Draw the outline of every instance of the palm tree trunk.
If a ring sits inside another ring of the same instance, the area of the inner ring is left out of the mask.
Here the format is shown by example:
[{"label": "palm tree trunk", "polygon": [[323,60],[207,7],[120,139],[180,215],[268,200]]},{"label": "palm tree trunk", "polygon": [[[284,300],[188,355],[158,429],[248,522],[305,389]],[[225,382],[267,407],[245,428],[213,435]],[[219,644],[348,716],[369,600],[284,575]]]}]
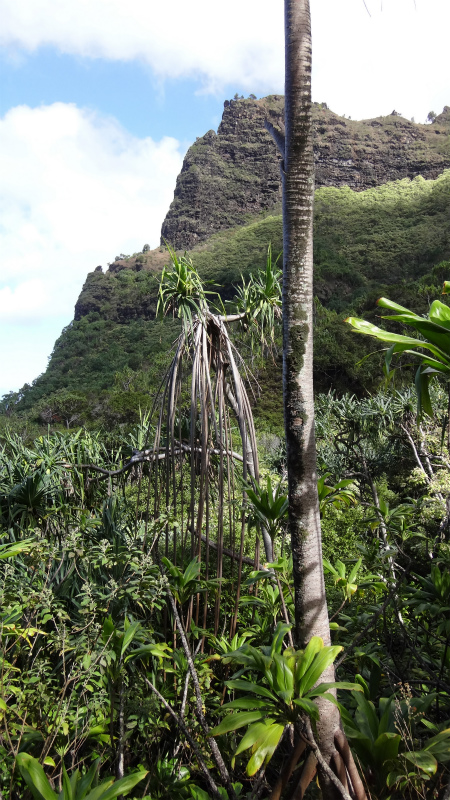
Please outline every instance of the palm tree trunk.
[{"label": "palm tree trunk", "polygon": [[312,312],[313,286],[312,224],[313,220],[314,172],[311,111],[311,45],[309,0],[285,0],[286,72],[285,142],[283,188],[283,242],[284,262],[283,285],[283,384],[289,494],[289,521],[294,563],[296,622],[296,638],[299,645],[305,644],[313,634],[321,636],[329,644],[329,627],[322,564],[320,517],[317,484],[312,362],[313,352]]},{"label": "palm tree trunk", "polygon": [[[313,236],[314,160],[312,138],[311,97],[311,26],[309,0],[285,0],[285,139],[279,132],[274,136],[285,158],[281,164],[283,183],[283,385],[289,499],[289,525],[292,545],[295,597],[295,636],[297,646],[303,647],[313,635],[321,636],[326,645],[330,644],[330,632],[323,571],[320,516],[317,488],[316,451],[314,424],[313,369]],[[331,767],[336,754],[335,738],[340,732],[340,717],[338,709],[328,701],[319,701],[320,719],[317,725],[318,744],[326,765]],[[320,783],[324,800],[340,797],[340,793],[324,770],[318,765]],[[334,668],[330,667],[321,679],[325,681],[334,681]]]}]

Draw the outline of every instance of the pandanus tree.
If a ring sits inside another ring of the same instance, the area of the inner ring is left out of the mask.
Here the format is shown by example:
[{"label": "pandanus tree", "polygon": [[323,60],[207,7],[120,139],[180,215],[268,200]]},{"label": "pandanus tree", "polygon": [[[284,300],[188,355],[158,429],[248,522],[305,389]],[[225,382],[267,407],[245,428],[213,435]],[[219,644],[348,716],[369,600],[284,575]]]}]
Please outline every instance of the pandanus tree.
[{"label": "pandanus tree", "polygon": [[[283,324],[283,385],[289,504],[289,527],[292,547],[295,594],[295,644],[304,648],[313,635],[321,638],[327,647],[331,642],[322,560],[320,509],[317,487],[316,448],[314,426],[313,368],[313,232],[314,166],[311,107],[311,24],[309,0],[285,0],[285,132],[265,123],[280,150],[283,200],[283,283],[282,302]],[[339,711],[333,704],[319,697],[316,701],[320,714],[316,724],[320,756],[318,768],[323,798],[349,797],[348,788],[358,799],[366,796],[341,728]],[[296,796],[302,797],[315,772],[318,753],[311,750],[304,766]],[[334,681],[334,669],[331,663],[322,677],[329,682]]]},{"label": "pandanus tree", "polygon": [[[281,299],[279,273],[269,251],[265,270],[243,283],[233,311],[227,315],[218,294],[207,290],[187,254],[179,257],[169,246],[171,264],[162,272],[158,305],[160,314],[177,313],[182,325],[172,361],[162,388],[153,444],[150,454],[156,514],[164,503],[176,518],[178,526],[166,526],[165,555],[178,564],[188,558],[205,558],[205,578],[211,578],[211,557],[214,550],[216,587],[215,634],[219,626],[220,597],[224,555],[237,565],[235,607],[231,622],[232,633],[236,624],[245,541],[247,514],[241,488],[250,484],[257,488],[260,476],[256,438],[250,402],[246,387],[245,365],[230,336],[230,324],[240,324],[247,330],[258,329],[260,338],[270,345],[271,335],[268,331],[280,311]],[[259,525],[267,562],[273,559],[273,542],[266,524]],[[187,618],[199,625],[201,602],[197,593],[196,608],[193,600]],[[206,624],[208,593],[203,595],[203,624]],[[260,560],[259,544],[257,539],[253,561],[257,568]]]}]

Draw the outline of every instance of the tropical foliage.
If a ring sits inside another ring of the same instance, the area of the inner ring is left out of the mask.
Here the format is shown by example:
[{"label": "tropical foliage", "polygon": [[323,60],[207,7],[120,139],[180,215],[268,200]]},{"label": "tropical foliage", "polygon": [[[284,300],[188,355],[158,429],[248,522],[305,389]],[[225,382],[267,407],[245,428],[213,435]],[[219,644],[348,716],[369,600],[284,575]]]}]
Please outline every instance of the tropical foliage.
[{"label": "tropical foliage", "polygon": [[[450,371],[450,308],[438,300],[434,300],[426,317],[417,314],[400,305],[385,298],[380,298],[376,305],[398,313],[388,315],[385,319],[411,327],[420,334],[420,338],[408,336],[381,329],[367,321],[351,317],[346,320],[357,332],[371,336],[390,345],[386,353],[385,369],[387,377],[391,377],[391,363],[394,355],[402,353],[418,357],[420,362],[416,372],[415,382],[417,393],[419,417],[422,413],[433,415],[429,391],[429,383],[431,378],[438,375],[449,381]],[[445,281],[443,294],[450,293],[450,282]]]},{"label": "tropical foliage", "polygon": [[[380,383],[380,371],[366,362],[356,366],[372,348],[341,325],[343,317],[367,315],[377,295],[394,296],[400,304],[425,314],[429,300],[448,276],[449,246],[449,171],[434,181],[404,179],[362,192],[330,187],[317,190],[315,200],[314,245],[315,305],[315,383],[320,391],[361,392],[376,389]],[[110,265],[108,271],[90,271],[77,303],[74,321],[63,331],[56,343],[45,374],[18,393],[10,393],[0,405],[0,416],[32,417],[28,424],[65,424],[58,406],[58,391],[78,396],[77,425],[115,426],[137,422],[139,411],[155,393],[170,360],[170,349],[179,332],[179,321],[169,314],[162,320],[157,318],[159,279],[166,257],[163,249],[134,255]],[[271,242],[274,259],[282,249],[282,218],[274,208],[273,213],[222,232],[188,254],[198,272],[225,301],[232,298],[243,277],[247,286],[260,269],[263,276],[267,260],[267,244]],[[259,382],[264,389],[256,415],[273,422],[276,416],[269,404],[272,396],[277,409],[281,404],[281,361],[258,364]],[[275,340],[280,335],[275,326]]]},{"label": "tropical foliage", "polygon": [[[14,432],[3,434],[0,456],[0,595],[1,617],[0,745],[0,792],[11,800],[131,796],[135,798],[280,797],[305,790],[313,772],[317,702],[338,703],[346,736],[356,757],[363,784],[374,800],[444,796],[450,765],[450,568],[448,496],[450,492],[447,394],[438,382],[429,386],[433,413],[416,422],[414,389],[391,390],[363,400],[347,395],[319,395],[316,400],[319,477],[327,591],[334,642],[328,648],[315,636],[303,651],[294,648],[291,633],[293,618],[292,573],[286,527],[286,484],[283,449],[252,426],[245,368],[233,343],[232,328],[242,312],[211,311],[206,298],[202,315],[187,315],[155,416],[142,412],[136,426],[110,432],[63,429],[28,441]],[[334,685],[320,683],[323,670],[333,661],[338,672]]]}]

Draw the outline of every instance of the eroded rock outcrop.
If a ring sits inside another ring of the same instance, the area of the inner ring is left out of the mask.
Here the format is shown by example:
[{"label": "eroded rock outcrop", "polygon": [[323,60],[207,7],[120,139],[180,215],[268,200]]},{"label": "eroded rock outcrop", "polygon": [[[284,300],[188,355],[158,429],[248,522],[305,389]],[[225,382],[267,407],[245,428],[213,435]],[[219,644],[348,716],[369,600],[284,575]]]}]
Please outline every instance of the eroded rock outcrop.
[{"label": "eroded rock outcrop", "polygon": [[[264,125],[266,117],[279,127],[283,124],[284,100],[282,96],[273,95],[266,98],[226,101],[222,121],[216,133],[212,130],[196,141],[187,152],[175,189],[174,198],[162,227],[162,238],[175,247],[190,249],[218,231],[243,223],[251,216],[271,209],[281,202],[281,185],[278,153]],[[431,125],[421,125],[407,120],[397,113],[371,120],[357,121],[337,116],[325,104],[314,104],[313,109],[316,186],[347,186],[358,191],[398,179],[420,175],[426,178],[435,178],[446,168],[450,167],[450,107],[446,107]]]}]

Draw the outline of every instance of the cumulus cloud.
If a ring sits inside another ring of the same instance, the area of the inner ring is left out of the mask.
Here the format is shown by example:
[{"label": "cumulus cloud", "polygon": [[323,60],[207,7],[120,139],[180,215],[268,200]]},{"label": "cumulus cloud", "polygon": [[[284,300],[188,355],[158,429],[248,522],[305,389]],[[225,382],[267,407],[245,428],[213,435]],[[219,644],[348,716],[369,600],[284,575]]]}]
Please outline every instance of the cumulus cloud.
[{"label": "cumulus cloud", "polygon": [[160,226],[172,198],[176,177],[181,167],[182,155],[179,142],[169,137],[155,143],[151,138],[139,139],[130,135],[114,121],[66,104],[56,103],[50,106],[33,109],[23,106],[11,109],[0,122],[0,251],[2,255],[0,290],[0,314],[3,319],[20,320],[64,313],[72,314],[73,306],[87,272],[99,264],[104,265],[120,252],[128,253],[140,250],[145,241],[156,247],[159,242]]},{"label": "cumulus cloud", "polygon": [[0,395],[33,379],[45,368],[48,355],[63,326],[73,318],[73,308],[88,271],[113,260],[116,254],[137,252],[147,242],[153,247],[158,245],[162,220],[172,199],[176,177],[181,167],[183,152],[178,141],[167,137],[158,142],[133,137],[114,120],[99,116],[69,104],[55,104],[34,109],[24,106],[12,108],[0,122],[0,330],[1,352]]},{"label": "cumulus cloud", "polygon": [[[283,92],[284,81],[283,0],[228,0],[227,4],[202,0],[25,0],[0,0],[0,43],[16,55],[45,45],[58,48],[61,52],[84,57],[120,60],[141,60],[160,78],[196,77],[204,91],[221,91],[226,86],[237,86],[256,93]],[[446,0],[333,0],[311,0],[313,26],[314,58],[313,93],[316,100],[325,101],[335,110],[358,118],[390,113],[394,106],[407,116],[415,115],[422,121],[433,104],[439,111],[448,100],[447,36],[450,25],[450,4]]]},{"label": "cumulus cloud", "polygon": [[21,322],[24,320],[29,321],[40,317],[45,310],[46,300],[46,294],[43,280],[37,279],[25,281],[12,289],[9,285],[0,289],[0,319]]},{"label": "cumulus cloud", "polygon": [[407,118],[415,117],[416,122],[424,122],[429,111],[433,108],[438,114],[450,101],[450,90],[448,78],[448,31],[450,27],[450,5],[448,0],[375,0],[338,0],[312,0],[313,53],[314,61],[313,90],[315,101],[326,101],[334,111],[359,119],[389,114],[394,108]]},{"label": "cumulus cloud", "polygon": [[254,91],[272,82],[275,73],[280,89],[283,83],[283,0],[230,0],[224,5],[207,0],[170,0],[163,2],[156,0],[28,0],[24,4],[13,0],[0,0],[1,21],[0,44],[19,47],[32,51],[42,45],[56,46],[63,52],[89,57],[125,60],[140,59],[147,63],[158,76],[174,78],[198,75],[211,87],[236,82]]}]

